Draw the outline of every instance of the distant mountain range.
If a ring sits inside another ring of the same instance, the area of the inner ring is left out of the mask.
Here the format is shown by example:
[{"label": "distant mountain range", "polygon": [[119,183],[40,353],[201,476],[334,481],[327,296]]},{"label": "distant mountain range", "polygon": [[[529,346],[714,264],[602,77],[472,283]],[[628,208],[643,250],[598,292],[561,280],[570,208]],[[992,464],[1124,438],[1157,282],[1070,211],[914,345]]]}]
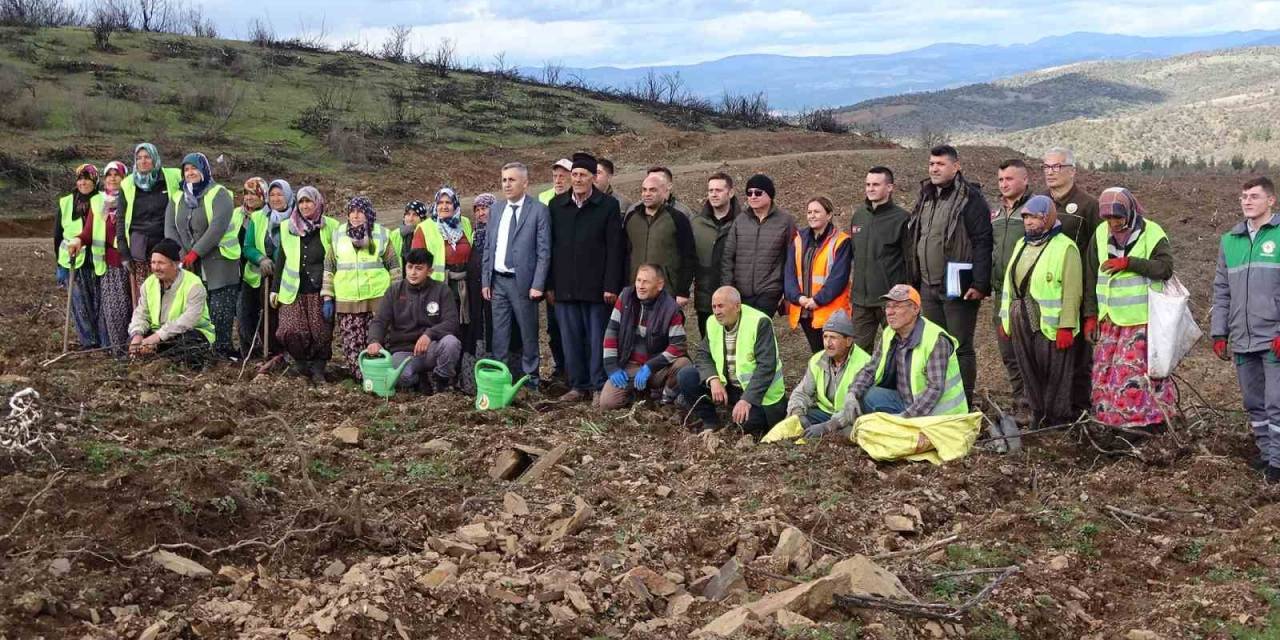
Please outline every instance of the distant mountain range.
[{"label": "distant mountain range", "polygon": [[[848,105],[875,98],[924,91],[932,91],[987,81],[1040,69],[1091,60],[1148,59],[1233,47],[1280,44],[1280,31],[1259,30],[1199,36],[1147,37],[1082,32],[1044,38],[1029,44],[1006,45],[973,45],[945,43],[893,54],[822,57],[797,57],[773,55],[742,55],[696,64],[623,69],[614,67],[564,68],[561,79],[576,76],[591,84],[618,88],[634,86],[652,69],[660,74],[678,72],[691,93],[717,101],[723,93],[744,94],[766,91],[772,108],[792,112],[802,109]],[[540,67],[524,67],[519,70],[526,75],[539,76]]]},{"label": "distant mountain range", "polygon": [[1226,162],[1237,156],[1250,160],[1280,161],[1280,46],[1250,46],[1146,60],[1104,61],[1062,65],[1000,80],[938,91],[869,100],[837,111],[837,118],[862,130],[877,129],[906,145],[922,146],[925,138],[939,136],[957,144],[991,144],[1007,146],[1035,155],[1052,146],[1062,145],[1074,148],[1078,162],[1139,161],[1147,157],[1164,164],[1172,159]]}]

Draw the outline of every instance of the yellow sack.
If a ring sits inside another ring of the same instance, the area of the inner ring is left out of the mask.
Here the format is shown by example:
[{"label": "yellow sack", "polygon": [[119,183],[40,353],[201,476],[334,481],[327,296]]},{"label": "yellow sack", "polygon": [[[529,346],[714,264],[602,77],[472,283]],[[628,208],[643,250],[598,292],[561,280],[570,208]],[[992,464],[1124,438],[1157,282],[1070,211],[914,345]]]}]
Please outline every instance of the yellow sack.
[{"label": "yellow sack", "polygon": [[775,425],[761,440],[761,443],[769,443],[778,442],[786,440],[795,440],[795,444],[805,444],[805,440],[801,437],[804,433],[804,428],[798,416],[789,416]]},{"label": "yellow sack", "polygon": [[874,413],[861,416],[857,420],[852,431],[851,439],[874,459],[883,461],[904,459],[912,461],[926,460],[936,465],[965,456],[975,443],[981,426],[982,414],[977,412],[968,414],[909,418],[883,413]]}]

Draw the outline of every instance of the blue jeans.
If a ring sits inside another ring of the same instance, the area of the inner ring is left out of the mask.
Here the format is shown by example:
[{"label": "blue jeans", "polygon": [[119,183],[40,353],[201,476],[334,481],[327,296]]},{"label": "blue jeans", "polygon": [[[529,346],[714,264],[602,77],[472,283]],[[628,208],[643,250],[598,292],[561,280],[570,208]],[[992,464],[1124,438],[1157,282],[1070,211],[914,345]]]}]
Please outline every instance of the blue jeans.
[{"label": "blue jeans", "polygon": [[[681,369],[677,375],[678,388],[687,401],[694,404],[693,411],[695,416],[700,419],[705,427],[714,429],[719,427],[720,421],[716,407],[710,397],[709,385],[703,383],[701,374],[696,366],[690,365]],[[781,401],[763,407],[752,404],[746,422],[741,425],[745,432],[758,438],[766,433],[768,429],[785,417],[785,396]],[[742,389],[735,386],[726,386],[727,402],[726,406],[730,411],[742,396]],[[703,395],[707,396],[699,401]]]},{"label": "blue jeans", "polygon": [[866,391],[861,401],[861,407],[864,414],[870,413],[881,412],[892,414],[901,414],[906,407],[900,394],[896,391],[874,386]]},{"label": "blue jeans", "polygon": [[812,425],[826,422],[830,420],[832,416],[829,414],[817,408],[811,408],[804,418]]}]

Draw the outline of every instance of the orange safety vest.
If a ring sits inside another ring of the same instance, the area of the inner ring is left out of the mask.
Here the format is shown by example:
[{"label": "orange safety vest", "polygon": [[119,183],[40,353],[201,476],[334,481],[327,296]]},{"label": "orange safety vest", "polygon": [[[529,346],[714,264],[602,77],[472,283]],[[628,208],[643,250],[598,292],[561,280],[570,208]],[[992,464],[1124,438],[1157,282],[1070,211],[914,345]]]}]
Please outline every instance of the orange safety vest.
[{"label": "orange safety vest", "polygon": [[[850,234],[838,230],[834,233],[830,234],[814,255],[811,267],[810,291],[816,294],[826,282],[838,247],[850,239]],[[834,312],[842,309],[851,316],[850,290],[849,282],[845,282],[840,294],[828,304],[813,311],[811,323],[811,327],[820,329]],[[800,290],[804,291],[803,281],[804,275],[803,265],[804,249],[801,234],[797,233],[794,238],[793,258]],[[800,305],[788,304],[790,327],[794,329],[799,325],[801,310]]]}]

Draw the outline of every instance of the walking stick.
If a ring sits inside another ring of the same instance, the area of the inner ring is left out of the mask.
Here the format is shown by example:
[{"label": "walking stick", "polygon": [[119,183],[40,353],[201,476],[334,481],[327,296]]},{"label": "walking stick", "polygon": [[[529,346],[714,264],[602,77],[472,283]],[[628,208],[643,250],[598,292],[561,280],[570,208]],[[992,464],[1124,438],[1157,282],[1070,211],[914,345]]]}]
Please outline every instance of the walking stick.
[{"label": "walking stick", "polygon": [[262,344],[264,361],[269,360],[270,322],[270,307],[269,303],[270,281],[270,276],[265,276],[261,279],[263,299],[262,303],[263,325],[263,339]]},{"label": "walking stick", "polygon": [[131,309],[136,308],[138,303],[139,293],[139,284],[137,280],[136,272],[131,261],[127,265],[129,276],[129,288],[131,299]]},{"label": "walking stick", "polygon": [[76,280],[76,269],[71,267],[70,271],[69,280],[67,288],[68,292],[65,313],[62,352],[67,353],[69,349],[69,332],[71,320],[72,298]]}]

